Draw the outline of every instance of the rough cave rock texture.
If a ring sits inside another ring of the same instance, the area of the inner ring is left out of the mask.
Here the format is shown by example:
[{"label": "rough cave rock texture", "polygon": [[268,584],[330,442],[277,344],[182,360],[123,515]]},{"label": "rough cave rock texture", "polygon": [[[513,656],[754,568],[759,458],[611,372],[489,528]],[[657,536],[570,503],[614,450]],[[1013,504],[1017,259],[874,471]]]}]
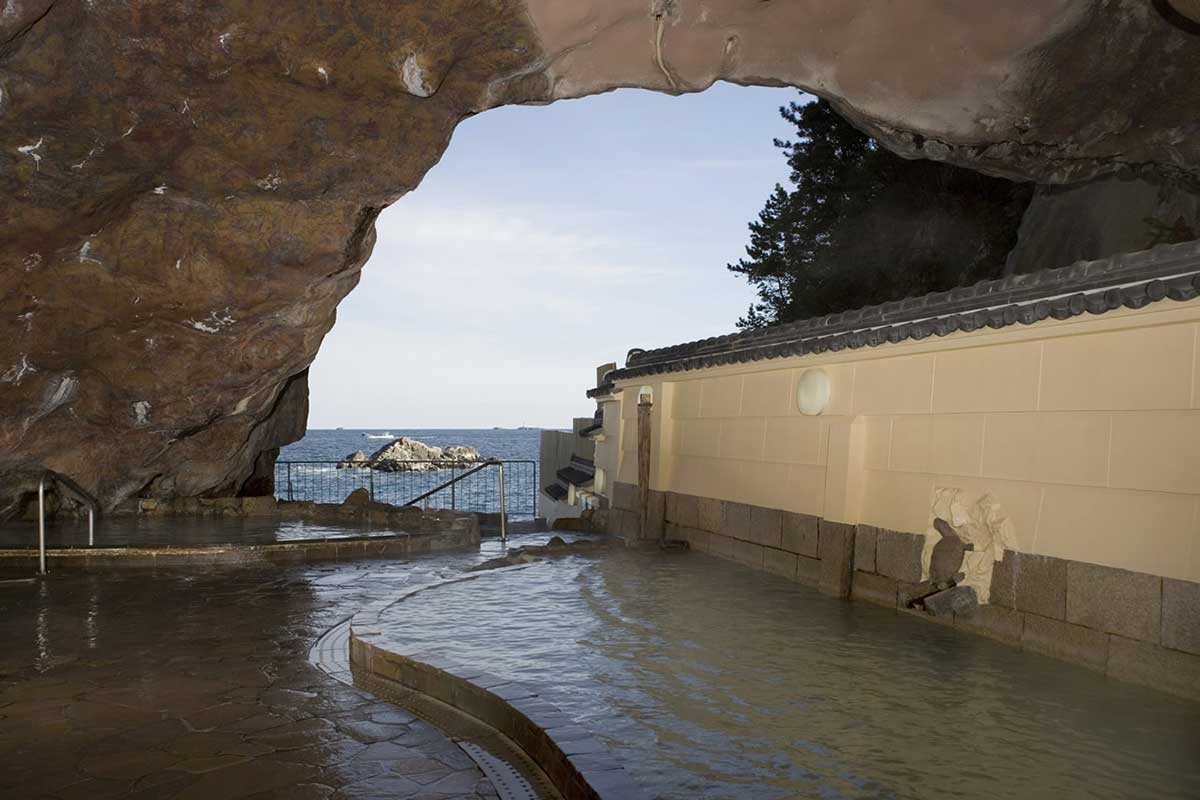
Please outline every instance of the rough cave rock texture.
[{"label": "rough cave rock texture", "polygon": [[1078,184],[1038,186],[1021,222],[1016,245],[1009,254],[1005,270],[1009,273],[1023,273],[1064,266],[1079,260],[1092,260],[1114,253],[1149,249],[1155,245],[1200,239],[1200,187],[1182,176],[1157,174],[1150,170],[1122,170]]},{"label": "rough cave rock texture", "polygon": [[542,103],[631,85],[672,92],[699,91],[716,80],[801,87],[830,98],[851,120],[903,155],[940,159],[1009,177],[1066,185],[1127,168],[1195,180],[1200,172],[1200,39],[1144,0],[1046,0],[1018,4],[796,0],[505,0],[321,1],[230,0],[220,3],[3,0],[0,4],[0,364],[0,509],[44,467],[70,475],[109,506],[132,494],[199,494],[262,489],[273,450],[302,433],[306,370],[372,249],[376,214],[415,186],[441,155],[457,122],[503,103]]}]

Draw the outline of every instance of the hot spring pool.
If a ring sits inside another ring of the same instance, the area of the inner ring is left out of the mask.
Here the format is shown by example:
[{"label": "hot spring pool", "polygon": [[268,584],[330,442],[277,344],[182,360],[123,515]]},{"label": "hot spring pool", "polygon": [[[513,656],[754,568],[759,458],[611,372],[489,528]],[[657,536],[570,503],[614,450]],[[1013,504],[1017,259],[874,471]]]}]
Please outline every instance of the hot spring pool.
[{"label": "hot spring pool", "polygon": [[805,587],[701,554],[650,555],[620,551],[594,557],[572,556],[429,589],[387,609],[383,617],[387,634],[534,687],[602,740],[652,795],[672,799],[1016,797],[1200,797],[1200,706],[876,607],[833,600]]}]

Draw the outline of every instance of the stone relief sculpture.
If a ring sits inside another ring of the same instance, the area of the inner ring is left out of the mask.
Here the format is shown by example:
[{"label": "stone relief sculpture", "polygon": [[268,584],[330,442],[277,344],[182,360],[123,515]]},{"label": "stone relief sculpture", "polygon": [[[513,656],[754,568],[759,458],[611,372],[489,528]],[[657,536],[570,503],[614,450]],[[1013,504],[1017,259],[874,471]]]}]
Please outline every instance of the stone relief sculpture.
[{"label": "stone relief sculpture", "polygon": [[[923,578],[930,581],[953,580],[956,585],[972,587],[980,604],[988,603],[994,564],[1002,559],[1005,550],[1016,548],[1015,530],[1011,520],[1002,513],[1001,506],[989,492],[976,496],[964,489],[952,487],[935,487],[933,495],[931,522],[925,533],[926,540],[922,555]],[[954,542],[954,538],[961,540],[961,546]],[[953,569],[953,574],[944,574]]]}]

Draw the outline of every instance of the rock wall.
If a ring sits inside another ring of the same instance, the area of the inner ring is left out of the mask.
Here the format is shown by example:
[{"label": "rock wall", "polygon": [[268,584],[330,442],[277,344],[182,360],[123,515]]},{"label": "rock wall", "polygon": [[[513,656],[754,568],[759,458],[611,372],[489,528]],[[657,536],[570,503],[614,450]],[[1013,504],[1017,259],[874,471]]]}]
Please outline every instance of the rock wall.
[{"label": "rock wall", "polygon": [[1169,244],[1200,239],[1200,183],[1148,170],[1138,172],[1124,170],[1077,184],[1038,186],[1020,224],[1017,243],[1009,255],[1006,266],[1007,274],[1024,273],[1066,265],[1081,260],[1095,260],[1115,253],[1145,250],[1160,244]]},{"label": "rock wall", "polygon": [[1041,2],[951,4],[927,0],[883,6],[867,2],[727,0],[611,0],[605,3],[529,0],[530,15],[546,53],[546,73],[552,98],[581,96],[621,86],[641,86],[666,91],[696,91],[719,79],[738,83],[800,86],[830,99],[852,121],[903,155],[949,161],[1002,176],[1048,183],[1074,182],[1130,164],[1152,164],[1195,174],[1200,145],[1194,108],[1200,40],[1149,2],[1137,0],[1048,0]]},{"label": "rock wall", "polygon": [[528,0],[359,0],[344,2],[233,0],[219,4],[73,2],[69,0],[6,0],[0,10],[0,276],[0,510],[43,467],[72,476],[109,506],[142,491],[196,495],[237,488],[266,466],[258,458],[303,429],[269,423],[290,381],[306,370],[371,251],[377,213],[415,186],[443,152],[458,120],[506,103],[542,103],[631,85],[670,92],[698,91],[717,81],[802,87],[828,97],[855,122],[902,154],[950,161],[997,174],[1055,184],[1084,180],[1134,163],[1170,173],[1200,175],[1200,39],[1142,0],[1081,0],[949,7],[933,1],[886,5],[864,2],[725,0]]}]

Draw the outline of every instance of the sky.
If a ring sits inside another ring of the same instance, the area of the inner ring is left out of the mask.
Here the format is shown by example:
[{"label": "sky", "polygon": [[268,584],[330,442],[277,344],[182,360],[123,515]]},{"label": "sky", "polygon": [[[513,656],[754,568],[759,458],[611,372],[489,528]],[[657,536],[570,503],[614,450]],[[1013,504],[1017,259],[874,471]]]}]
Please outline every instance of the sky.
[{"label": "sky", "polygon": [[777,108],[799,96],[794,90],[717,85],[705,92],[677,98],[633,89],[548,105],[493,109],[462,122],[443,158],[418,188],[381,213],[377,226],[378,240],[359,285],[338,308],[338,320],[310,369],[310,428],[412,428],[569,427],[571,417],[590,416],[595,406],[583,393],[595,384],[595,367],[609,361],[622,365],[630,347],[653,348],[731,332],[755,296],[751,285],[725,268],[744,254],[749,229],[775,184],[787,181],[787,164],[772,140],[793,133]]}]

